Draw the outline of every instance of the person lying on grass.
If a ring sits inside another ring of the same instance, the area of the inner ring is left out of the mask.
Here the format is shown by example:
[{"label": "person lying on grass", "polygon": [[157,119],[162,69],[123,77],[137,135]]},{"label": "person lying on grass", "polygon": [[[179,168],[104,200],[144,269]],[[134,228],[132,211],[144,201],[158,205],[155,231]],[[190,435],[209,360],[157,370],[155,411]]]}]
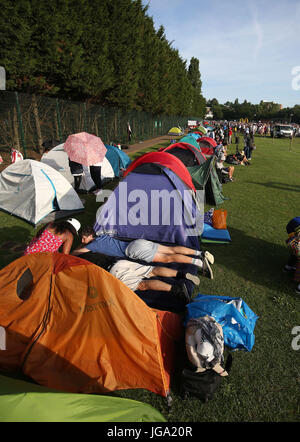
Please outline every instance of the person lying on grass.
[{"label": "person lying on grass", "polygon": [[[73,255],[80,255],[91,251],[121,258],[128,258],[133,260],[144,261],[148,263],[154,262],[167,263],[182,263],[195,265],[202,269],[203,273],[207,273],[212,280],[213,274],[210,265],[214,263],[214,257],[210,253],[191,249],[183,246],[166,246],[146,240],[140,239],[128,242],[118,240],[106,234],[97,236],[92,228],[89,227],[81,230],[81,236],[82,246],[72,252]],[[193,257],[188,255],[193,255]]]},{"label": "person lying on grass", "polygon": [[51,222],[47,224],[39,230],[37,234],[25,248],[24,255],[41,252],[57,252],[61,250],[63,254],[69,254],[72,246],[74,237],[78,232],[81,226],[79,221],[74,218],[70,218],[72,219]]},{"label": "person lying on grass", "polygon": [[183,281],[172,284],[156,279],[150,279],[148,278],[159,277],[181,279],[189,280],[198,286],[200,281],[198,277],[189,273],[179,271],[165,267],[159,267],[142,265],[138,263],[126,260],[120,260],[110,268],[110,273],[122,282],[133,291],[137,290],[142,291],[150,290],[168,292],[184,302],[185,305],[191,302],[191,298]]},{"label": "person lying on grass", "polygon": [[[101,253],[88,252],[78,256],[93,263],[109,272],[133,291],[143,291],[150,290],[167,292],[173,295],[179,300],[183,301],[185,305],[191,301],[190,296],[186,287],[185,282],[190,281],[195,285],[199,285],[200,281],[199,278],[191,273],[160,266],[143,265],[129,260],[118,260],[116,263],[116,259]],[[171,278],[176,280],[175,285],[173,281],[167,282],[157,279],[150,279],[158,277]]]}]

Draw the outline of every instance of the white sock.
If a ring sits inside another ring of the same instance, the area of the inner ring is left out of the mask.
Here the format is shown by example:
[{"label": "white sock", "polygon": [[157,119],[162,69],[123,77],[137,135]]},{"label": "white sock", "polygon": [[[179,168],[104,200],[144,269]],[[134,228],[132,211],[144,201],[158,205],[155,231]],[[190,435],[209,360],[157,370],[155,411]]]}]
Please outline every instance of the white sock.
[{"label": "white sock", "polygon": [[203,252],[198,250],[195,250],[195,255],[197,256],[201,256]]},{"label": "white sock", "polygon": [[200,267],[201,269],[203,266],[203,261],[199,259],[195,258],[192,259],[192,264],[193,264]]}]

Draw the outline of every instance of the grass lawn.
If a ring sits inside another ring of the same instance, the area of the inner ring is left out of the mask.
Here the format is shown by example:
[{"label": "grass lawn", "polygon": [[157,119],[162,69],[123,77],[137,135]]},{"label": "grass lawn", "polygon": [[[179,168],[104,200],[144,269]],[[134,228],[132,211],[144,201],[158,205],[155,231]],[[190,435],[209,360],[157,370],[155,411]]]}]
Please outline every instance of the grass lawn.
[{"label": "grass lawn", "polygon": [[[255,330],[255,344],[251,352],[237,351],[233,353],[233,364],[230,376],[225,379],[212,401],[205,404],[196,399],[183,400],[178,393],[178,383],[176,377],[172,394],[173,404],[169,411],[164,399],[144,390],[130,390],[113,394],[146,402],[161,411],[169,422],[237,422],[241,421],[254,422],[300,421],[300,352],[292,349],[292,329],[300,324],[300,296],[295,293],[291,275],[281,272],[289,254],[285,245],[286,234],[285,227],[289,219],[300,215],[300,138],[294,139],[290,151],[290,140],[256,137],[256,146],[250,167],[235,166],[234,181],[223,186],[223,192],[227,199],[222,205],[228,212],[228,227],[232,240],[230,244],[206,245],[205,248],[215,255],[214,280],[202,277],[200,286],[195,293],[241,297],[259,317]],[[18,250],[13,250],[30,239],[37,230],[21,220],[0,211],[0,267],[4,266],[20,255]],[[77,218],[84,224],[93,223],[97,207],[94,196],[84,196],[86,211]],[[235,146],[231,146],[229,152],[235,152]]]}]

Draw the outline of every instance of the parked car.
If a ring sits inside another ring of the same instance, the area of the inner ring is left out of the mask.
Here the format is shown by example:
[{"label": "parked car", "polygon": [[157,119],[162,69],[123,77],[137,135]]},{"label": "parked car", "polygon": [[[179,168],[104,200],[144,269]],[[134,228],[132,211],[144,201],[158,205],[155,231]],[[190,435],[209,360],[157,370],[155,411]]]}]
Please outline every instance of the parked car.
[{"label": "parked car", "polygon": [[294,133],[293,128],[292,126],[286,125],[275,125],[273,129],[274,133],[273,137],[292,137]]}]

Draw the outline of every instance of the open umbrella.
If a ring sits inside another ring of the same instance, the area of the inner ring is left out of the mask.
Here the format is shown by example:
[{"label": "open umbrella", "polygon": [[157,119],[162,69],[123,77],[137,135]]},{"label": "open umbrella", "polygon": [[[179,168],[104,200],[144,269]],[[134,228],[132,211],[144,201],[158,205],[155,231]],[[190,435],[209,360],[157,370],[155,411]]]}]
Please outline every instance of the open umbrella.
[{"label": "open umbrella", "polygon": [[104,144],[100,138],[94,135],[84,132],[80,133],[69,135],[64,145],[64,149],[68,156],[70,160],[81,164],[85,166],[90,166],[103,161],[106,154],[107,149]]}]

